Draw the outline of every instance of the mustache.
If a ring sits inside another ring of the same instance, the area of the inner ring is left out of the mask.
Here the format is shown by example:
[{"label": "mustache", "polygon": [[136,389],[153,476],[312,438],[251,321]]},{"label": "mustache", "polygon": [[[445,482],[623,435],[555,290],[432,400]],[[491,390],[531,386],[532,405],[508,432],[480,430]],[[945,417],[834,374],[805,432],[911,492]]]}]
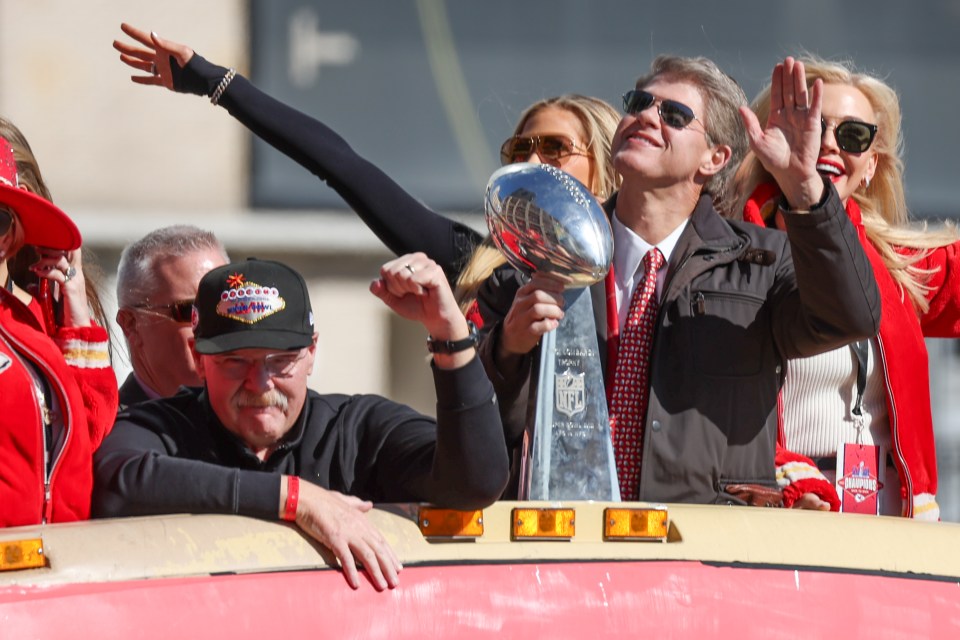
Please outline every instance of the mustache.
[{"label": "mustache", "polygon": [[285,412],[287,410],[289,403],[288,397],[277,389],[273,389],[261,394],[252,393],[241,390],[237,399],[237,403],[239,407],[255,407],[259,408],[276,407]]}]

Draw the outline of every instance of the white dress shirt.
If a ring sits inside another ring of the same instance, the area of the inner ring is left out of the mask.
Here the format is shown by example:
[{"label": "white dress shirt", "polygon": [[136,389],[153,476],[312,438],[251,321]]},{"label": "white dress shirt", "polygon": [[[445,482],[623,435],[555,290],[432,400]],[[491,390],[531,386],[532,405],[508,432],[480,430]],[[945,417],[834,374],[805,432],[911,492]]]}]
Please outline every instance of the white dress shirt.
[{"label": "white dress shirt", "polygon": [[664,266],[658,271],[656,292],[658,301],[662,294],[662,290],[667,271],[666,267],[681,235],[689,222],[688,217],[658,245],[651,245],[621,222],[614,211],[612,218],[612,225],[614,241],[614,254],[613,263],[615,275],[615,285],[619,327],[622,332],[629,309],[631,298],[636,287],[642,284],[645,274],[643,258],[649,250],[657,246],[664,258]]}]

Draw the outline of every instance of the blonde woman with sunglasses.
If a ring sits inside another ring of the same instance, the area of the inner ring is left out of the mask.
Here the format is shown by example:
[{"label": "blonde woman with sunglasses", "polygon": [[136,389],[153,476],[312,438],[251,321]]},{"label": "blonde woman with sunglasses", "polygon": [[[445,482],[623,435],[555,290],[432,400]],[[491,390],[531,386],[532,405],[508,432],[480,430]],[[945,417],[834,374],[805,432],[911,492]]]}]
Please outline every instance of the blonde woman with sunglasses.
[{"label": "blonde woman with sunglasses", "polygon": [[[619,177],[613,168],[611,152],[611,141],[620,117],[613,107],[600,99],[573,94],[540,100],[526,109],[521,116],[513,134],[502,144],[500,158],[503,165],[519,162],[529,162],[550,164],[572,175],[589,188],[594,195],[601,201],[613,194],[620,185]],[[456,282],[455,294],[463,311],[480,327],[483,323],[483,316],[477,296],[484,283],[491,287],[498,277],[516,278],[518,273],[508,268],[492,282],[487,281],[499,267],[506,264],[505,258],[488,237],[474,251]]]},{"label": "blonde woman with sunglasses", "polygon": [[[340,194],[384,244],[397,255],[422,252],[440,264],[451,283],[459,280],[458,297],[479,325],[480,319],[472,303],[477,288],[502,260],[496,250],[475,230],[437,214],[404,190],[372,163],[358,155],[341,137],[320,122],[264,94],[233,70],[213,65],[187,47],[123,23],[121,30],[138,44],[115,41],[114,46],[121,54],[121,60],[137,71],[148,73],[132,77],[137,84],[162,86],[174,91],[208,96],[256,134],[315,174]],[[599,99],[573,95],[544,100],[526,109],[513,135],[501,146],[501,160],[506,163],[524,161],[551,163],[582,181],[600,198],[614,192],[617,183],[610,159],[610,140],[619,117],[614,109]]]},{"label": "blonde woman with sunglasses", "polygon": [[[900,104],[895,90],[879,79],[842,64],[809,57],[797,62],[805,67],[807,86],[823,82],[821,138],[817,167],[819,174],[833,183],[865,249],[881,292],[882,310],[879,334],[867,341],[810,358],[788,361],[780,414],[780,441],[790,451],[778,455],[778,477],[788,504],[809,492],[817,493],[836,510],[839,506],[832,485],[837,476],[845,477],[840,464],[852,445],[876,447],[877,473],[885,476],[878,503],[880,514],[938,520],[936,461],[925,337],[956,337],[960,332],[960,242],[953,226],[932,230],[911,226],[904,195]],[[775,227],[779,188],[754,155],[749,153],[735,179],[740,200],[734,209],[748,221]],[[768,120],[772,93],[769,86],[753,101],[754,123]],[[845,511],[858,494],[845,492]]]}]

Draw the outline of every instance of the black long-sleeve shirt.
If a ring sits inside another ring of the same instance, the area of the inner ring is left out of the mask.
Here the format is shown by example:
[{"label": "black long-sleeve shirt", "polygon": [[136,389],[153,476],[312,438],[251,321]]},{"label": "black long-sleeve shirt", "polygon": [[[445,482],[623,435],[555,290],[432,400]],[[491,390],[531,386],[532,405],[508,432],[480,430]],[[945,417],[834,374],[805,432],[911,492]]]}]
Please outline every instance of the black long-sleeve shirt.
[{"label": "black long-sleeve shirt", "polygon": [[[482,236],[468,226],[452,221],[422,204],[376,166],[356,153],[345,140],[321,122],[266,95],[242,76],[236,75],[218,103],[253,133],[324,181],[339,194],[386,246],[397,255],[421,251],[441,265],[449,281],[454,281]],[[195,54],[185,68],[179,70],[175,61],[171,61],[176,91],[210,96],[227,71]]]},{"label": "black long-sleeve shirt", "polygon": [[184,389],[173,397],[137,404],[122,414],[95,456],[94,516],[102,517],[176,513],[225,513],[272,519],[278,517],[281,474],[294,475],[323,487],[377,502],[425,501],[452,508],[481,508],[497,500],[506,484],[508,472],[507,450],[492,387],[478,359],[456,370],[433,369],[438,400],[436,421],[407,407],[375,395],[322,395],[310,390],[303,411],[278,448],[263,462],[217,419],[202,388]]}]

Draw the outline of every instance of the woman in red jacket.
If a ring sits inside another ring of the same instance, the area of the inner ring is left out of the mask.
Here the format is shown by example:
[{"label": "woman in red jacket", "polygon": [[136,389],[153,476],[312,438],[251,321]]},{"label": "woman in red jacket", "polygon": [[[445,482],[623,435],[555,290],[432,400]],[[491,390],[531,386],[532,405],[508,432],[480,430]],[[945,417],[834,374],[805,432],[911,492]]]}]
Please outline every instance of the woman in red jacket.
[{"label": "woman in red jacket", "polygon": [[[805,458],[782,451],[778,458],[778,474],[788,503],[811,491],[827,498],[831,492],[823,483],[841,477],[841,495],[850,492],[854,505],[873,499],[871,488],[879,488],[879,513],[938,521],[936,462],[925,337],[955,337],[960,335],[960,247],[954,227],[932,230],[911,228],[904,197],[900,106],[896,92],[883,81],[840,64],[810,59],[795,63],[805,65],[808,88],[822,92],[822,141],[816,165],[821,176],[832,181],[858,231],[882,293],[882,313],[879,334],[870,340],[818,356],[789,362],[781,398],[780,442],[787,450],[813,458],[816,468]],[[775,225],[778,190],[756,158],[749,154],[736,177],[744,220]],[[867,471],[851,471],[848,483],[838,458],[856,456],[858,450],[879,451],[876,467],[884,486],[877,486]],[[753,125],[768,118],[772,96],[768,87],[753,103]],[[796,87],[798,97],[804,88]]]},{"label": "woman in red jacket", "polygon": [[4,273],[0,296],[0,527],[84,519],[89,516],[92,481],[92,453],[113,424],[117,400],[116,379],[110,367],[106,329],[91,323],[79,254],[81,237],[72,220],[48,201],[26,190],[20,183],[11,143],[0,137],[0,262],[4,262],[26,244],[42,247],[32,270],[58,291],[63,301],[61,317],[48,328],[30,307],[30,300],[16,295],[9,275]]}]

